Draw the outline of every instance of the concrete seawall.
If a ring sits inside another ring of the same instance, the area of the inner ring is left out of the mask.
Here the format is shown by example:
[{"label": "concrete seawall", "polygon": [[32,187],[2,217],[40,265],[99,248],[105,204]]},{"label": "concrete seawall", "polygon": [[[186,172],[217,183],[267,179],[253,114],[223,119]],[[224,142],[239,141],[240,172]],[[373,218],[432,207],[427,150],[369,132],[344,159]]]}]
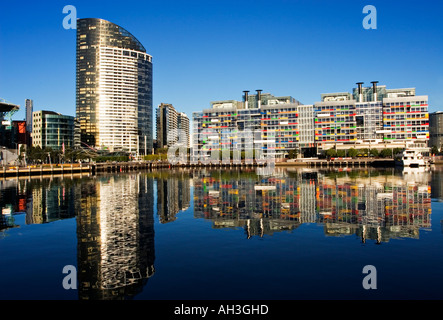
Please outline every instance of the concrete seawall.
[{"label": "concrete seawall", "polygon": [[[192,163],[176,165],[172,165],[167,162],[125,162],[123,163],[105,163],[50,165],[40,165],[24,167],[0,167],[0,178],[13,177],[40,176],[65,175],[76,174],[91,174],[128,172],[135,171],[180,168],[202,169],[223,169],[227,170],[234,169],[249,169],[263,167],[267,167],[267,163],[214,163],[208,164],[200,163],[196,164]],[[332,168],[337,167],[362,168],[363,167],[395,167],[394,159],[352,159],[332,160],[310,159],[308,160],[289,162],[276,162],[274,166],[283,168],[288,167]]]}]

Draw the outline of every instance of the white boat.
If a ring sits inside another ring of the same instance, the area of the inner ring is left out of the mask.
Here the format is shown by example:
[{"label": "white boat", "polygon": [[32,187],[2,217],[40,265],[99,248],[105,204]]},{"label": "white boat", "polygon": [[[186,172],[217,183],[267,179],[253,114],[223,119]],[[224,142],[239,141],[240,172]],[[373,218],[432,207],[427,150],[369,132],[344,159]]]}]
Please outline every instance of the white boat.
[{"label": "white boat", "polygon": [[429,159],[423,156],[422,152],[416,149],[411,149],[407,148],[409,149],[405,149],[401,155],[400,159],[395,163],[404,167],[416,167],[414,168],[426,167],[430,165]]}]

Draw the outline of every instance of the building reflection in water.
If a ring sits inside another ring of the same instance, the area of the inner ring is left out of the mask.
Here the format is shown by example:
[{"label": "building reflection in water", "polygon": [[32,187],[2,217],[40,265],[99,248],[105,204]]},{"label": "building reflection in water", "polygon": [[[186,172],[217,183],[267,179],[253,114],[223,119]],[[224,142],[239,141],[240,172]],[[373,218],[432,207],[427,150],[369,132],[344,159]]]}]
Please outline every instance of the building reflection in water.
[{"label": "building reflection in water", "polygon": [[191,193],[191,179],[189,173],[185,170],[177,170],[175,171],[160,171],[153,173],[157,184],[157,215],[159,216],[159,220],[162,224],[171,222],[177,220],[177,215],[180,211],[184,211],[188,209],[190,205]]},{"label": "building reflection in water", "polygon": [[175,220],[178,213],[189,208],[190,204],[192,180],[187,172],[158,171],[150,173],[91,177],[56,177],[41,179],[0,180],[0,205],[1,209],[0,232],[20,225],[41,224],[69,218],[76,218],[77,230],[77,253],[79,292],[79,299],[130,299],[140,292],[155,272],[154,219],[154,182],[157,186],[157,206],[159,222],[164,223]]},{"label": "building reflection in water", "polygon": [[16,227],[17,225],[15,217],[25,215],[24,222],[27,225],[48,223],[63,219],[72,218],[76,216],[75,207],[75,184],[71,179],[53,178],[47,179],[38,179],[0,180],[0,206],[2,214],[0,220],[0,230],[10,228]]},{"label": "building reflection in water", "polygon": [[393,170],[384,173],[379,171],[326,172],[302,171],[282,173],[267,178],[258,176],[253,172],[238,172],[234,174],[214,171],[202,171],[194,177],[194,198],[195,218],[213,219],[213,228],[241,227],[245,229],[246,237],[270,235],[278,231],[293,230],[305,223],[323,224],[325,234],[329,236],[358,235],[364,242],[370,238],[377,243],[386,242],[392,238],[405,237],[418,238],[420,228],[430,228],[431,203],[430,172],[406,172],[394,174]]},{"label": "building reflection in water", "polygon": [[77,213],[78,262],[79,299],[125,299],[130,298],[141,292],[147,281],[154,273],[155,248],[154,243],[153,194],[153,179],[147,176],[135,174],[136,175],[108,176],[99,177],[94,181],[82,185],[79,198]]},{"label": "building reflection in water", "polygon": [[437,199],[439,201],[443,201],[443,167],[439,166],[436,166],[432,171],[431,190],[431,194],[433,199]]},{"label": "building reflection in water", "polygon": [[[164,171],[150,173],[109,175],[95,177],[0,180],[1,234],[20,223],[29,224],[49,223],[57,220],[75,217],[77,226],[77,265],[80,299],[130,299],[139,293],[155,273],[154,208],[160,223],[175,221],[179,212],[191,207],[191,191],[193,186],[194,217],[213,220],[213,228],[244,228],[245,238],[260,237],[282,231],[292,231],[304,224],[314,223],[323,226],[325,235],[330,236],[356,235],[364,242],[371,240],[379,244],[400,237],[419,238],[419,229],[431,227],[431,197],[442,199],[442,172],[401,172],[373,170],[343,172],[287,171],[278,171],[271,177],[258,176],[254,171]],[[154,191],[156,190],[157,206],[154,207]],[[430,185],[435,186],[435,191],[431,191]]]}]

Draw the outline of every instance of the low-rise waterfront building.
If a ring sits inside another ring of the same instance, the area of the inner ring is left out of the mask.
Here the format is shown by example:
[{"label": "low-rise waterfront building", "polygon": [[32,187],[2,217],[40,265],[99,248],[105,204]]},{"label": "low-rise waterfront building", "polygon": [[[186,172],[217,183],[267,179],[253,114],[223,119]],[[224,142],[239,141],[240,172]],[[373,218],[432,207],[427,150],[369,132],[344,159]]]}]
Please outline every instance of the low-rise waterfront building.
[{"label": "low-rise waterfront building", "polygon": [[[243,101],[229,100],[211,102],[211,108],[193,114],[193,138],[192,153],[194,161],[210,159],[220,160],[219,153],[226,154],[239,150],[246,152],[249,148],[277,158],[287,158],[293,149],[300,154],[308,154],[311,149],[316,149],[314,153],[321,153],[331,148],[346,150],[350,148],[369,149],[385,149],[406,148],[411,146],[420,147],[424,152],[428,151],[429,131],[428,96],[415,94],[415,88],[387,89],[385,85],[379,86],[377,81],[373,81],[371,87],[364,87],[362,82],[351,92],[326,93],[321,95],[321,101],[310,105],[304,105],[290,96],[276,97],[270,94],[263,94],[261,90],[257,90],[257,94],[251,96],[248,91],[244,91]],[[258,142],[262,145],[257,147]]]},{"label": "low-rise waterfront building", "polygon": [[73,147],[74,143],[74,136],[75,124],[74,126],[75,117],[64,115],[50,111],[37,111],[33,113],[33,120],[32,143],[34,147],[38,146],[42,148],[50,148],[54,150],[61,150],[63,147],[68,148]]},{"label": "low-rise waterfront building", "polygon": [[319,150],[326,150],[331,148],[340,149],[348,149],[352,146],[359,148],[377,149],[392,148],[405,148],[413,144],[427,150],[429,137],[428,96],[416,96],[414,88],[396,89],[386,89],[386,86],[378,86],[376,81],[372,81],[372,87],[364,87],[362,82],[357,83],[358,87],[354,89],[352,94],[340,92],[321,95],[322,101],[314,105],[316,116],[315,124],[316,130],[316,142]]},{"label": "low-rise waterfront building", "polygon": [[[196,160],[200,154],[200,160],[214,155],[218,159],[218,154],[228,154],[236,152],[247,152],[253,150],[262,153],[262,157],[271,155],[282,159],[292,150],[300,150],[299,109],[303,108],[304,126],[310,126],[313,132],[313,118],[311,118],[312,126],[308,117],[312,115],[312,108],[301,105],[299,101],[289,96],[277,97],[267,93],[263,94],[258,89],[256,95],[250,95],[248,91],[244,91],[243,101],[229,100],[211,102],[211,108],[198,112],[193,113],[193,155]],[[310,139],[304,136],[304,143],[310,144]],[[203,150],[203,154],[198,153]]]}]

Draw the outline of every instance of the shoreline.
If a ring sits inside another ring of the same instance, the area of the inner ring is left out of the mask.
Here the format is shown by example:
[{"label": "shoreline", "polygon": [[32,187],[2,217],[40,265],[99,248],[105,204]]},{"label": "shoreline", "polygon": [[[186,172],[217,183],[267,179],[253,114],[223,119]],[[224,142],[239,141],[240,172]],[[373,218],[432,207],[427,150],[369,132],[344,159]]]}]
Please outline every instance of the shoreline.
[{"label": "shoreline", "polygon": [[[207,164],[189,164],[172,165],[167,162],[125,162],[123,163],[103,163],[81,164],[45,165],[22,167],[0,167],[0,178],[4,179],[14,177],[43,177],[54,176],[77,175],[95,175],[99,173],[114,173],[133,172],[145,170],[174,169],[186,168],[191,169],[242,169],[263,168],[267,167],[267,163],[247,163],[235,164],[231,163]],[[370,159],[358,160],[356,159],[327,161],[329,160],[312,159],[314,160],[287,162],[275,162],[275,168],[311,168],[315,169],[350,168],[381,168],[396,167],[393,159]],[[443,161],[434,161],[430,166],[439,166],[443,165]]]}]

